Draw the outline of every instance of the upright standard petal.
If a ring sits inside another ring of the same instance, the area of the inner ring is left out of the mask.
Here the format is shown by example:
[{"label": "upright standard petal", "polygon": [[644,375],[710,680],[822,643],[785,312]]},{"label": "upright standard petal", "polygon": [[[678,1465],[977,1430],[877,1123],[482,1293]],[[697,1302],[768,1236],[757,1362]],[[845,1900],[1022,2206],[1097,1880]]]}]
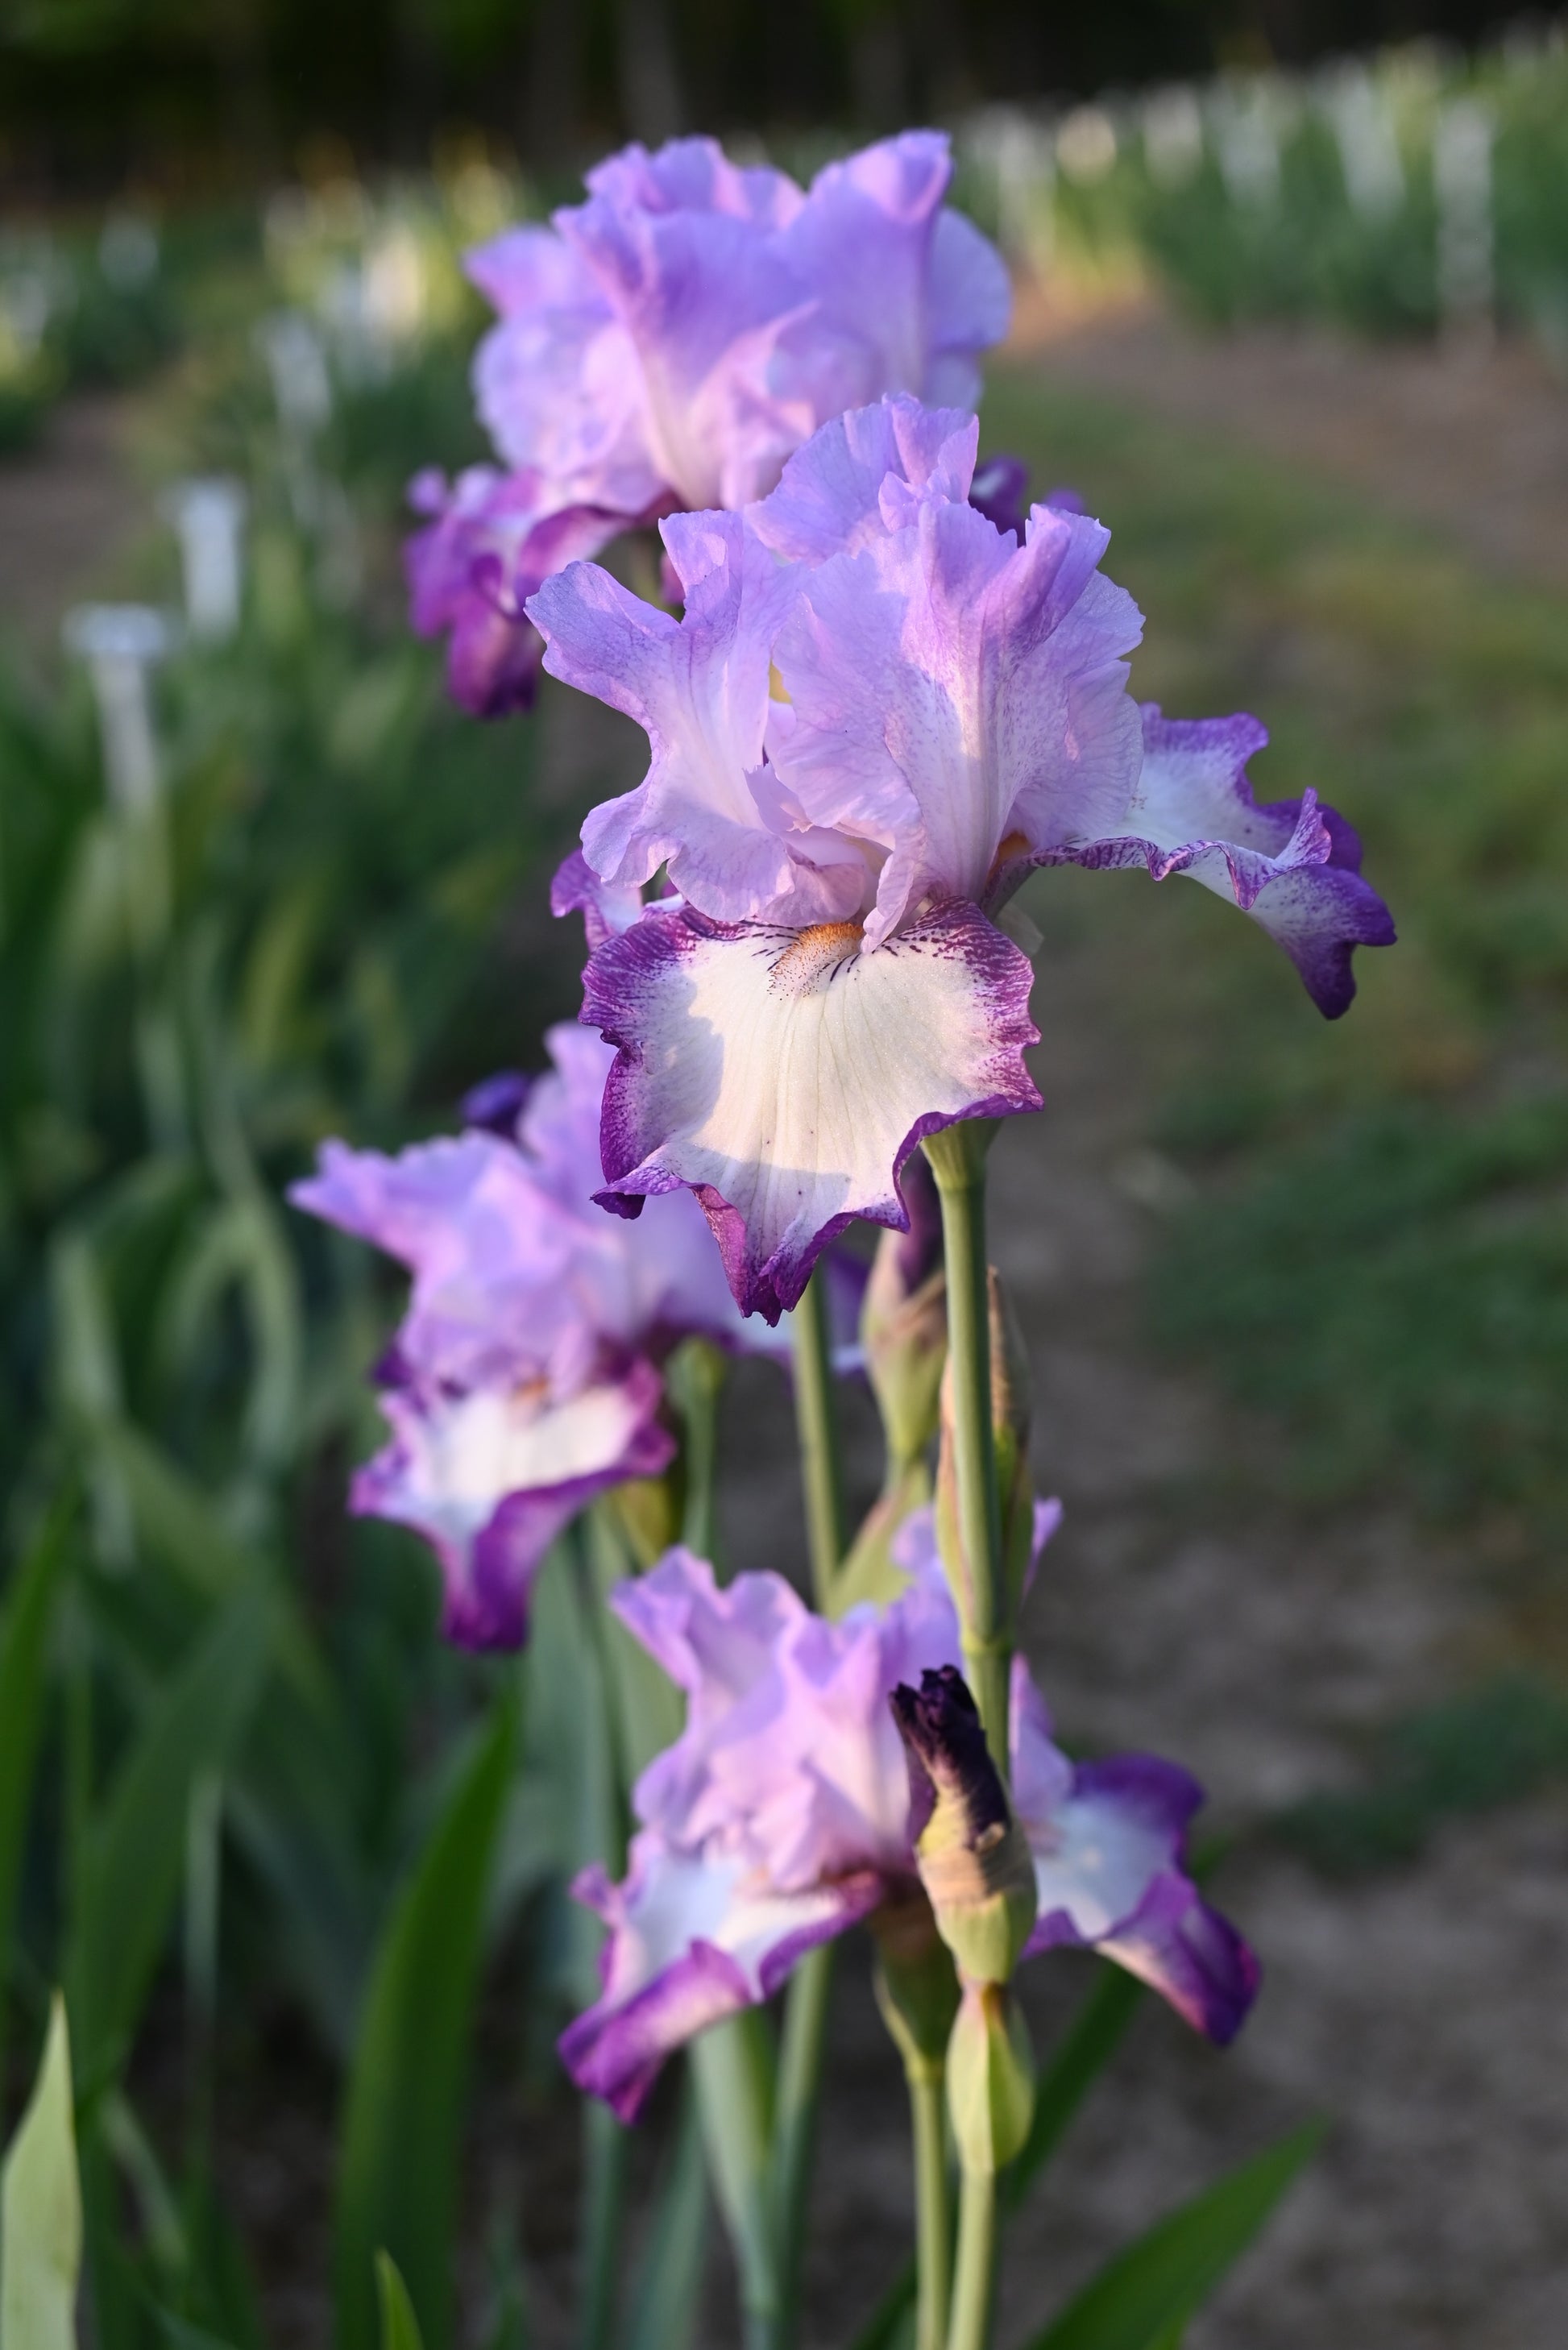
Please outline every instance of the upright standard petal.
[{"label": "upright standard petal", "polygon": [[500,314],[475,358],[478,410],[504,461],[544,483],[550,509],[587,504],[630,522],[672,507],[740,506],[771,489],[785,459],[825,421],[889,390],[973,402],[978,352],[1006,331],[1009,293],[1002,259],[971,224],[941,206],[952,167],[943,135],[921,130],[878,143],[820,172],[808,194],[779,171],[732,166],[711,140],[678,140],[654,153],[634,144],[588,174],[587,202],[557,211],[551,227],[514,228],[469,257],[469,274]]},{"label": "upright standard petal", "polygon": [[940,905],[875,954],[863,953],[857,924],[826,924],[794,933],[753,924],[721,926],[693,913],[649,913],[589,961],[582,1017],[620,1049],[606,1089],[601,1149],[607,1186],[600,1201],[635,1216],[644,1198],[685,1186],[695,1191],[715,1232],[736,1302],[771,1321],[797,1302],[821,1248],[856,1216],[907,1228],[897,1173],[921,1138],[963,1118],[998,1116],[1041,1106],[1022,1055],[1039,1036],[1028,1017],[1029,962],[971,905]]},{"label": "upright standard petal", "polygon": [[644,515],[670,487],[653,464],[646,430],[646,401],[629,338],[583,259],[556,231],[530,227],[508,232],[468,257],[468,274],[502,314],[477,349],[472,373],[477,411],[500,454],[512,468],[547,484],[557,504],[591,503],[629,518]]},{"label": "upright standard petal", "polygon": [[776,1575],[742,1575],[721,1591],[707,1563],[677,1549],[647,1576],[619,1587],[613,1603],[625,1624],[689,1695],[688,1724],[680,1739],[644,1772],[634,1794],[639,1818],[686,1847],[718,1838],[728,1852],[743,1854],[779,1889],[793,1890],[873,1867],[888,1877],[908,1875],[908,1776],[886,1700],[899,1680],[948,1660],[957,1650],[956,1621],[945,1587],[927,1585],[891,1610],[853,1609],[836,1625],[813,1613]]},{"label": "upright standard petal", "polygon": [[742,1575],[721,1590],[706,1563],[678,1550],[615,1595],[617,1612],[689,1696],[687,1729],[643,1773],[633,1794],[641,1831],[624,1885],[613,1887],[596,1870],[575,1888],[609,1925],[602,1997],[565,2034],[560,2050],[576,2081],[632,2117],[668,2054],[721,2016],[769,1997],[808,1948],[846,1930],[915,1877],[907,1832],[909,1783],[888,1697],[898,1681],[957,1653],[957,1627],[945,1589],[926,1588],[887,1614],[864,1607],[834,1625],[813,1614],[776,1575]]},{"label": "upright standard petal", "polygon": [[853,827],[887,848],[867,938],[875,946],[932,889],[982,901],[1004,841],[1016,835],[1033,847],[1115,820],[1126,806],[1142,759],[1137,712],[1127,694],[1126,657],[1142,632],[1137,606],[1096,570],[1109,535],[1086,518],[1035,507],[1023,548],[967,502],[968,473],[957,496],[923,494],[905,506],[883,485],[883,533],[868,535],[862,552],[832,556],[805,577],[781,630],[774,659],[789,698],[791,726],[770,746],[781,777],[815,825]]},{"label": "upright standard petal", "polygon": [[1155,1756],[1125,1754],[1099,1763],[1072,1764],[1051,1742],[1049,1716],[1021,1658],[1014,1661],[1012,1716],[1014,1804],[1034,1857],[1039,1915],[1025,1954],[1059,1947],[1092,1947],[1152,1985],[1194,2027],[1222,2045],[1239,2031],[1256,1992],[1260,1972],[1253,1954],[1229,1923],[1205,1904],[1185,1868],[1187,1824],[1202,1801],[1202,1791],[1186,1772]]},{"label": "upright standard petal", "polygon": [[544,585],[528,609],[546,642],[546,669],[632,717],[649,735],[651,757],[647,777],[636,791],[596,809],[584,827],[583,848],[590,867],[607,882],[642,885],[667,863],[671,885],[724,920],[791,899],[798,878],[783,831],[769,827],[752,785],[762,766],[772,648],[791,588],[790,575],[746,535],[740,516],[717,514],[676,517],[665,533],[687,594],[681,620],[639,600],[597,567],[576,565]]},{"label": "upright standard petal", "polygon": [[1250,715],[1199,722],[1169,721],[1151,703],[1141,708],[1144,755],[1137,789],[1115,831],[1060,847],[1040,860],[1103,868],[1143,865],[1156,879],[1183,872],[1248,912],[1288,953],[1318,1008],[1330,1019],[1344,1014],[1356,992],[1351,959],[1355,946],[1393,944],[1396,931],[1386,903],[1360,873],[1360,842],[1352,827],[1308,791],[1301,800],[1256,804],[1246,771],[1248,759],[1267,743],[1267,731]]},{"label": "upright standard petal", "polygon": [[888,525],[882,501],[887,491],[902,516],[923,496],[961,501],[970,496],[978,440],[978,419],[960,408],[926,408],[911,398],[888,398],[832,420],[788,460],[777,488],[747,513],[751,533],[781,557],[816,564],[843,553],[855,553],[884,536]]},{"label": "upright standard petal", "polygon": [[582,913],[588,952],[631,927],[640,918],[644,904],[641,884],[602,881],[580,848],[570,851],[552,879],[549,910],[557,919],[574,911]]},{"label": "upright standard petal", "polygon": [[571,1308],[565,1292],[582,1212],[564,1211],[541,1192],[515,1144],[493,1132],[472,1130],[410,1148],[395,1158],[328,1141],[321,1149],[317,1173],[290,1188],[291,1203],[371,1243],[403,1263],[414,1276],[410,1310],[400,1336],[400,1352],[423,1377],[457,1388],[524,1376],[546,1363]]}]

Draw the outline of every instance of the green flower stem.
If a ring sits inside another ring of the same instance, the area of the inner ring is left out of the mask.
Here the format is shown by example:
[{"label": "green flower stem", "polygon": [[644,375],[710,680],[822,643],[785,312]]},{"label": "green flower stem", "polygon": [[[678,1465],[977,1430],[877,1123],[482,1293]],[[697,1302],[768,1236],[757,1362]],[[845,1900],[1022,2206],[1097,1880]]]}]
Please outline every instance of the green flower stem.
[{"label": "green flower stem", "polygon": [[722,1351],[706,1340],[691,1337],[677,1349],[667,1368],[667,1380],[680,1417],[684,1453],[683,1504],[680,1540],[696,1555],[711,1562],[718,1570],[715,1501],[718,1402],[727,1367]]},{"label": "green flower stem", "polygon": [[214,2043],[219,1974],[219,1939],[222,1895],[223,1790],[219,1775],[203,1773],[191,1788],[187,1808],[184,1926],[184,1965],[187,2007],[187,2117],[188,2159],[192,2178],[210,2160],[214,2089]]},{"label": "green flower stem", "polygon": [[618,2289],[621,2272],[620,2241],[626,2198],[629,2135],[611,2111],[596,2097],[584,2101],[584,2182],[578,2253],[577,2350],[607,2350],[616,2337]]},{"label": "green flower stem", "polygon": [[798,2329],[807,2198],[815,2141],[816,2121],[835,1952],[831,1942],[809,1952],[798,1965],[786,1994],[772,2152],[772,2175],[782,2297],[781,2341],[793,2342]]},{"label": "green flower stem", "polygon": [[947,2350],[988,2350],[993,2305],[997,2241],[996,2174],[990,2170],[966,2169],[962,2175],[956,2271]]},{"label": "green flower stem", "polygon": [[769,2017],[758,2009],[745,2009],[708,2028],[692,2042],[690,2054],[710,2176],[739,2272],[746,2350],[782,2350],[787,2296],[781,2286],[777,2233],[774,2224],[771,2158],[776,2081]]},{"label": "green flower stem", "polygon": [[[808,1954],[796,1968],[786,1995],[770,2164],[771,2203],[780,2296],[772,2328],[756,2337],[771,2350],[784,2350],[797,2333],[806,2210],[832,1978],[833,1949],[826,1945]],[[792,1318],[796,1424],[814,1595],[817,1607],[826,1613],[846,1547],[846,1517],[825,1293],[821,1278],[814,1273]]]},{"label": "green flower stem", "polygon": [[951,2232],[945,2121],[944,2068],[940,2059],[915,2059],[906,2064],[914,2149],[917,2236],[917,2298],[916,2350],[944,2350],[950,2288]]},{"label": "green flower stem", "polygon": [[961,1611],[966,1670],[998,1771],[1008,1783],[1008,1713],[1012,1638],[1002,1560],[1002,1534],[992,1410],[985,1211],[985,1151],[990,1137],[980,1121],[965,1121],[928,1139],[925,1148],[938,1184],[942,1216],[954,1410],[954,1456],[960,1538],[968,1584]]},{"label": "green flower stem", "polygon": [[792,1322],[795,1408],[809,1553],[815,1606],[822,1613],[829,1612],[834,1581],[846,1547],[841,1458],[834,1393],[825,1287],[820,1270],[814,1273],[794,1313]]}]

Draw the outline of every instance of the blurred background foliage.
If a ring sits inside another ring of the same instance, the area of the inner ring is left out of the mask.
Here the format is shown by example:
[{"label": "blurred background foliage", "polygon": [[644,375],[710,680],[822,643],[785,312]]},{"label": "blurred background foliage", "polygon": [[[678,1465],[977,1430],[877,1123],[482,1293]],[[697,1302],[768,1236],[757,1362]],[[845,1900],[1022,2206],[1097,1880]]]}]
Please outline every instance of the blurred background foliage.
[{"label": "blurred background foliage", "polygon": [[787,10],[738,6],[733,0],[345,0],[327,12],[294,0],[6,0],[0,15],[0,116],[13,179],[57,195],[145,174],[161,186],[183,172],[212,182],[276,173],[313,140],[352,145],[364,161],[422,161],[443,130],[472,125],[505,140],[536,168],[556,166],[626,134],[657,140],[697,124],[729,130],[851,122],[879,130],[994,100],[1087,95],[1112,83],[1197,76],[1230,66],[1298,65],[1332,51],[1422,32],[1469,42],[1515,12],[1478,0],[1130,0],[1112,10],[1062,10],[1023,0],[814,0]]}]

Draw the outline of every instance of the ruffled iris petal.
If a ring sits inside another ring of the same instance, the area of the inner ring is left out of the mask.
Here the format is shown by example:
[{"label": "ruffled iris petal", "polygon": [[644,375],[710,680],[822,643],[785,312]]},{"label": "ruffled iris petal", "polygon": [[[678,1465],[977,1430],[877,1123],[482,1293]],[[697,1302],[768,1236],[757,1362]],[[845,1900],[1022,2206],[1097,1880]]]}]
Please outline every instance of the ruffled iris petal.
[{"label": "ruffled iris petal", "polygon": [[607,2101],[624,2122],[636,2119],[667,2056],[711,2023],[773,1995],[807,1950],[841,1933],[869,1913],[882,1896],[877,1877],[866,1873],[784,1896],[741,1863],[719,1854],[674,1850],[657,1832],[646,1831],[634,1839],[629,1873],[618,1887],[596,1868],[578,1877],[573,1890],[603,1918],[608,1928],[602,1997],[569,2026],[558,2043],[563,2063],[578,2087]]},{"label": "ruffled iris petal", "polygon": [[1356,992],[1351,957],[1355,945],[1391,945],[1396,934],[1388,908],[1359,871],[1360,843],[1352,827],[1309,791],[1298,801],[1258,804],[1246,774],[1247,760],[1267,742],[1266,730],[1250,715],[1196,722],[1169,721],[1152,703],[1142,707],[1144,756],[1137,789],[1114,832],[1065,844],[1033,862],[1070,862],[1097,868],[1144,866],[1156,879],[1183,872],[1248,912],[1289,954],[1314,1003],[1331,1019],[1345,1013]]},{"label": "ruffled iris petal", "polygon": [[742,1311],[774,1319],[797,1302],[821,1248],[856,1216],[904,1227],[896,1172],[920,1139],[959,1119],[1037,1108],[1041,1100],[1023,1066],[1023,1051],[1038,1038],[1026,1013],[1032,973],[1026,958],[971,906],[951,903],[912,923],[877,953],[862,953],[857,925],[826,925],[796,934],[756,925],[719,926],[693,913],[653,912],[593,956],[585,976],[585,1019],[621,1049],[606,1089],[601,1144],[608,1205],[635,1215],[642,1199],[684,1186],[696,1191],[718,1238],[732,1291]]},{"label": "ruffled iris petal", "polygon": [[1025,1955],[1060,1947],[1092,1947],[1157,1989],[1189,2023],[1221,2045],[1236,2034],[1255,1996],[1260,1974],[1254,1955],[1231,1925],[1203,1901],[1185,1867],[1186,1826],[1202,1801],[1202,1791],[1186,1771],[1156,1756],[1134,1754],[1075,1766],[1053,1743],[1044,1703],[1018,1659],[1012,1682],[1013,1795],[1034,1859],[1040,1913]]},{"label": "ruffled iris petal", "polygon": [[674,1441],[655,1418],[663,1390],[652,1366],[636,1362],[619,1381],[597,1383],[559,1402],[529,1388],[481,1388],[459,1396],[393,1385],[381,1397],[381,1408],[393,1430],[393,1442],[357,1472],[350,1494],[354,1511],[408,1524],[427,1538],[440,1561],[445,1587],[444,1630],[454,1642],[474,1648],[515,1647],[526,1637],[529,1596],[535,1576],[551,1541],[595,1493],[628,1477],[658,1474],[673,1456]]},{"label": "ruffled iris petal", "polygon": [[591,556],[627,525],[626,515],[583,504],[550,506],[536,472],[508,476],[480,465],[462,473],[449,489],[440,473],[422,474],[411,487],[410,503],[432,518],[405,543],[404,556],[413,628],[427,638],[449,631],[447,681],[453,698],[476,716],[493,717],[532,705],[543,655],[543,641],[524,611],[524,603],[544,578],[566,563]]}]

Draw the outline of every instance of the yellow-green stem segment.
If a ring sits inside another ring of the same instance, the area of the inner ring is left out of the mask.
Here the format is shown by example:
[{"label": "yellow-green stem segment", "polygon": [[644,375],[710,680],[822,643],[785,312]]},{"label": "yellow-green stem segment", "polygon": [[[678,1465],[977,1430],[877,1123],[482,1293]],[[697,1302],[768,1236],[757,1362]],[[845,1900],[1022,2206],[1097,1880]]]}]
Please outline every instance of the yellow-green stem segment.
[{"label": "yellow-green stem segment", "polygon": [[992,2171],[974,2169],[962,2173],[956,2269],[947,2350],[989,2350],[994,2294],[997,2240],[996,2174]]},{"label": "yellow-green stem segment", "polygon": [[918,2059],[906,2064],[913,2140],[916,2203],[917,2291],[916,2350],[944,2350],[950,2290],[951,2231],[946,2137],[944,2068],[940,2059]]},{"label": "yellow-green stem segment", "polygon": [[1012,1636],[1002,1556],[1002,1530],[993,1430],[985,1216],[985,1148],[990,1135],[973,1133],[968,1121],[928,1139],[925,1148],[937,1180],[942,1216],[954,1415],[953,1431],[959,1534],[969,1580],[961,1614],[966,1672],[998,1771],[1009,1783],[1008,1714]]},{"label": "yellow-green stem segment", "polygon": [[833,1388],[830,1339],[824,1275],[820,1266],[812,1275],[792,1317],[794,1395],[803,1492],[815,1603],[820,1612],[829,1612],[834,1580],[846,1547],[840,1446]]}]

